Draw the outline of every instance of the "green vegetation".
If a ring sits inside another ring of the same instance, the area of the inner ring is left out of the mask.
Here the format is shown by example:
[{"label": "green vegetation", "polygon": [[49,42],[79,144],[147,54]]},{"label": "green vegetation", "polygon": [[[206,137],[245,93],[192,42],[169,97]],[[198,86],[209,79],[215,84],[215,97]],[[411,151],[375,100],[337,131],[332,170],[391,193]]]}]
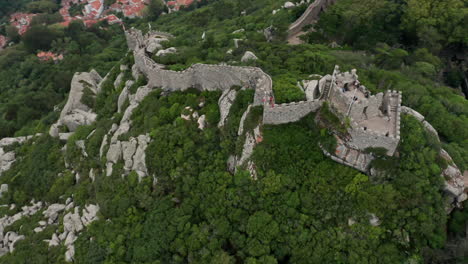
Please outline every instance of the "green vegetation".
[{"label": "green vegetation", "polygon": [[[0,138],[15,135],[27,135],[45,131],[49,125],[56,121],[57,113],[52,110],[63,101],[70,88],[71,78],[75,72],[89,71],[94,67],[103,77],[115,63],[122,58],[122,52],[126,49],[121,30],[117,25],[109,30],[101,30],[97,28],[85,29],[81,22],[75,22],[65,29],[57,29],[56,27],[34,26],[22,37],[22,43],[0,52],[0,91],[2,95],[0,99]],[[36,55],[36,50],[48,50],[49,48],[58,53],[64,54],[64,60],[57,63],[39,61]],[[102,109],[98,101],[97,105],[98,109]]]},{"label": "green vegetation", "polygon": [[[447,164],[437,156],[441,147],[447,150],[462,170],[468,168],[468,103],[454,87],[460,84],[460,69],[447,70],[447,49],[466,50],[466,42],[459,26],[464,8],[457,0],[445,2],[424,0],[418,9],[416,1],[339,1],[325,13],[317,26],[317,31],[306,35],[306,44],[293,46],[285,44],[286,28],[304,11],[305,5],[271,14],[285,2],[273,0],[219,0],[201,2],[175,13],[159,16],[164,9],[153,0],[144,19],[126,20],[126,25],[146,30],[148,21],[157,30],[169,32],[177,37],[162,45],[177,48],[177,53],[154,58],[157,62],[167,64],[169,69],[182,70],[197,62],[258,66],[272,76],[277,103],[304,100],[304,94],[296,84],[300,80],[317,78],[309,74],[330,74],[335,64],[340,64],[343,71],[357,67],[361,82],[374,93],[391,89],[403,91],[403,104],[416,109],[440,132],[441,144],[413,117],[403,115],[401,122],[401,142],[395,157],[382,156],[383,149],[367,149],[379,158],[372,163],[379,176],[368,176],[332,161],[324,155],[318,143],[328,150],[334,149],[336,141],[331,131],[346,134],[346,127],[327,105],[296,123],[262,127],[262,140],[256,147],[252,157],[257,173],[255,181],[241,165],[235,173],[231,173],[226,163],[230,156],[240,154],[246,136],[237,134],[241,117],[253,99],[253,91],[238,89],[224,128],[218,129],[220,91],[200,91],[193,89],[167,94],[156,88],[132,111],[130,131],[118,138],[124,140],[148,133],[152,139],[145,152],[149,176],[140,179],[136,172],[125,174],[123,160],[114,165],[112,176],[105,176],[106,158],[99,155],[101,143],[113,124],[119,124],[123,114],[117,113],[117,100],[127,80],[132,80],[131,70],[124,71],[121,85],[113,87],[122,64],[132,67],[134,57],[126,52],[124,38],[119,25],[100,30],[99,25],[86,29],[79,22],[64,28],[38,22],[28,34],[17,38],[18,44],[0,52],[0,137],[45,133],[25,144],[8,147],[17,153],[17,161],[0,179],[0,184],[9,183],[9,190],[1,199],[1,204],[15,203],[19,208],[34,199],[50,203],[61,202],[72,195],[76,205],[96,204],[100,205],[99,220],[83,230],[75,243],[75,263],[410,263],[423,263],[423,252],[443,248],[448,236],[460,236],[467,217],[466,208],[446,216],[440,174]],[[101,84],[101,92],[95,96],[87,88],[81,101],[98,113],[98,120],[92,125],[79,127],[66,143],[47,136],[48,127],[59,118],[54,106],[62,107],[74,72],[88,71],[93,68],[108,79]],[[50,239],[55,227],[50,226],[40,233],[32,231],[42,216],[42,211],[23,219],[7,229],[26,235],[26,239],[18,242],[13,253],[0,258],[3,263],[63,263],[65,250],[63,246],[49,248],[43,239]],[[41,62],[34,55],[42,47],[64,55],[65,59],[57,63]],[[244,123],[244,131],[252,131],[261,120],[263,108],[253,106]],[[206,115],[207,126],[200,130],[196,118],[184,120],[180,114],[191,114],[187,106],[200,115]],[[247,49],[254,52],[260,59],[244,64],[239,60]],[[273,42],[267,42],[261,30],[272,25],[275,29]],[[129,89],[132,95],[148,81],[141,76]],[[8,2],[7,11],[26,6],[26,1]],[[2,214],[14,214],[18,209],[0,208]],[[328,48],[330,41],[337,41],[343,48]],[[244,39],[236,49],[232,38]],[[373,215],[379,218],[378,225],[370,224]],[[245,32],[231,34],[242,27]],[[88,177],[92,169],[95,179]]]}]

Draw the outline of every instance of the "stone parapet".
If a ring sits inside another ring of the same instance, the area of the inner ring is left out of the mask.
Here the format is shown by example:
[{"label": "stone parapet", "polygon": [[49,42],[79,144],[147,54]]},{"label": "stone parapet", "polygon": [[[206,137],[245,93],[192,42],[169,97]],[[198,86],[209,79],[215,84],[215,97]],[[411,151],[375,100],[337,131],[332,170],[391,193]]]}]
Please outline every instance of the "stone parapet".
[{"label": "stone parapet", "polygon": [[254,105],[260,105],[268,98],[273,96],[271,77],[258,68],[254,67],[242,67],[226,65],[195,64],[188,68],[182,71],[163,70],[164,66],[156,63],[145,54],[143,48],[134,52],[135,62],[139,71],[143,73],[148,79],[148,87],[159,87],[165,90],[172,91],[182,91],[191,88],[210,91],[219,90],[223,91],[229,89],[234,86],[239,86],[251,89],[255,89]]},{"label": "stone parapet", "polygon": [[302,28],[307,25],[311,24],[318,20],[320,13],[327,9],[330,6],[336,2],[338,0],[315,0],[297,20],[289,26],[288,32],[289,36],[295,35],[302,31]]},{"label": "stone parapet", "polygon": [[299,121],[301,118],[305,117],[309,113],[317,111],[322,105],[322,101],[305,101],[297,102],[282,104],[277,104],[270,106],[265,106],[263,114],[263,124],[272,124],[276,125]]}]

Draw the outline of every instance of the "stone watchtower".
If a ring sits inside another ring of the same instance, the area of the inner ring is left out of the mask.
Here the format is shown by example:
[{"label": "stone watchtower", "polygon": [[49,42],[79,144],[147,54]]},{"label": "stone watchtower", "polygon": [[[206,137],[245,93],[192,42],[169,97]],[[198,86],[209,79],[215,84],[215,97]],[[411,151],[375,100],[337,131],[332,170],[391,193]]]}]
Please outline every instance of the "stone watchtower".
[{"label": "stone watchtower", "polygon": [[326,154],[336,161],[355,168],[364,172],[367,172],[370,162],[375,158],[367,153],[369,149],[383,149],[388,156],[393,156],[399,143],[400,139],[401,92],[389,91],[373,95],[367,90],[365,86],[360,84],[355,70],[348,72],[340,72],[339,67],[336,65],[332,76],[328,75],[321,79],[317,88],[320,92],[320,99],[328,102],[332,111],[347,125],[348,136],[344,138],[337,137],[338,142],[335,153],[331,154],[323,150]]}]

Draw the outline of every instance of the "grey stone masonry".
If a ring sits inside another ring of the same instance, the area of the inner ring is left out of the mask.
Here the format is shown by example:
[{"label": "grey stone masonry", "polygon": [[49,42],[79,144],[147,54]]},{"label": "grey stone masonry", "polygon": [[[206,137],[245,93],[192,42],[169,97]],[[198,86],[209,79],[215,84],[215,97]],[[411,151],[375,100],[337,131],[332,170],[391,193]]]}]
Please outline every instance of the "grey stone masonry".
[{"label": "grey stone masonry", "polygon": [[327,9],[330,6],[334,4],[338,0],[315,0],[297,20],[289,26],[288,32],[289,36],[295,35],[302,31],[302,28],[307,25],[315,23],[319,18],[320,13]]},{"label": "grey stone masonry", "polygon": [[191,88],[210,91],[217,90],[227,90],[234,86],[239,86],[251,89],[255,89],[254,105],[261,105],[269,98],[273,97],[271,77],[265,73],[260,68],[252,67],[243,67],[223,65],[195,64],[183,71],[179,71],[165,70],[163,65],[158,64],[148,57],[145,51],[145,38],[140,31],[133,29],[126,32],[128,47],[134,51],[134,55],[136,68],[148,78],[148,87],[158,87],[170,91],[182,91]]},{"label": "grey stone masonry", "polygon": [[[437,131],[418,113],[412,109],[401,106],[402,98],[401,92],[388,90],[384,93],[373,95],[364,86],[360,84],[355,70],[348,72],[341,72],[336,65],[332,75],[327,75],[314,82],[307,101],[296,102],[284,104],[275,104],[271,77],[259,68],[253,67],[239,67],[222,64],[218,65],[195,64],[183,71],[176,71],[166,70],[164,65],[156,63],[148,56],[147,47],[150,38],[171,38],[170,34],[154,31],[144,35],[138,30],[132,29],[126,32],[128,46],[134,52],[135,64],[132,68],[132,72],[144,74],[148,80],[148,85],[139,88],[135,96],[136,101],[131,103],[126,110],[120,126],[111,138],[111,146],[116,143],[118,135],[126,133],[130,126],[129,117],[132,111],[145,96],[155,87],[170,91],[181,91],[191,88],[210,91],[221,90],[225,96],[236,91],[230,89],[234,86],[240,86],[244,89],[255,89],[253,106],[263,105],[263,124],[271,124],[276,125],[298,121],[309,113],[317,111],[326,100],[329,104],[331,109],[344,123],[349,124],[348,131],[349,136],[342,138],[336,136],[339,143],[333,154],[324,150],[324,154],[337,162],[357,169],[365,173],[369,172],[370,162],[375,158],[364,151],[368,148],[385,148],[389,156],[394,155],[400,140],[400,112],[411,114],[421,121],[426,129],[437,135]],[[450,178],[446,182],[446,190],[454,197],[453,202],[459,202],[466,199],[461,182],[461,173],[445,151],[449,165],[444,171],[445,178]],[[337,0],[316,0],[307,10],[290,28],[290,34],[299,32],[303,26],[317,18],[319,13]],[[241,157],[231,157],[230,164],[246,164],[260,135],[260,125],[253,132],[246,131],[246,139]],[[233,98],[220,105],[223,115],[226,119]],[[134,145],[125,148],[131,150],[123,155],[133,152]],[[244,122],[249,111],[245,112],[242,118]],[[118,158],[110,155],[108,161]],[[238,132],[240,136],[244,131],[240,128]],[[130,158],[126,166],[130,169]]]},{"label": "grey stone masonry", "polygon": [[305,117],[309,113],[317,111],[321,106],[323,102],[318,100],[316,101],[305,101],[282,104],[267,105],[266,104],[264,108],[263,121],[264,124],[272,124],[276,125],[299,121],[301,118]]},{"label": "grey stone masonry", "polygon": [[348,131],[351,137],[347,143],[352,147],[359,150],[364,150],[367,148],[383,148],[387,149],[387,155],[392,156],[397,148],[400,138],[400,120],[402,96],[400,92],[388,90],[384,93],[379,93],[373,96],[364,86],[360,84],[355,70],[341,73],[337,65],[332,76],[328,94],[323,96],[330,104],[332,111],[351,125]]}]

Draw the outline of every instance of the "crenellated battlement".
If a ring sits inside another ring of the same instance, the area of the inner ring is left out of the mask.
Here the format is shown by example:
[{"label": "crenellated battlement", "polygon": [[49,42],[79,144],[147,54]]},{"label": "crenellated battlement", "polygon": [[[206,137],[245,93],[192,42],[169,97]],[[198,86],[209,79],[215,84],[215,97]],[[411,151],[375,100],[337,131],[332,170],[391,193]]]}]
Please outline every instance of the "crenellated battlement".
[{"label": "crenellated battlement", "polygon": [[[400,118],[402,93],[390,90],[373,95],[364,86],[360,84],[355,70],[348,72],[341,72],[337,65],[332,74],[325,76],[319,80],[317,88],[319,93],[318,99],[280,104],[276,104],[272,88],[273,83],[271,77],[259,68],[251,67],[234,66],[223,64],[194,64],[182,71],[167,70],[164,65],[158,64],[149,57],[146,51],[145,44],[146,39],[157,35],[168,38],[172,35],[153,31],[144,36],[140,31],[132,29],[126,34],[129,47],[133,52],[137,69],[147,77],[149,88],[157,87],[167,91],[183,91],[190,88],[209,91],[220,90],[224,92],[236,86],[255,90],[254,105],[263,105],[263,123],[276,125],[299,121],[309,113],[317,111],[325,101],[329,102],[332,111],[345,122],[349,121],[350,125],[348,132],[349,136],[343,144],[359,152],[369,148],[385,148],[390,156],[396,151],[400,138]],[[364,168],[369,159],[367,158],[354,167]]]}]

